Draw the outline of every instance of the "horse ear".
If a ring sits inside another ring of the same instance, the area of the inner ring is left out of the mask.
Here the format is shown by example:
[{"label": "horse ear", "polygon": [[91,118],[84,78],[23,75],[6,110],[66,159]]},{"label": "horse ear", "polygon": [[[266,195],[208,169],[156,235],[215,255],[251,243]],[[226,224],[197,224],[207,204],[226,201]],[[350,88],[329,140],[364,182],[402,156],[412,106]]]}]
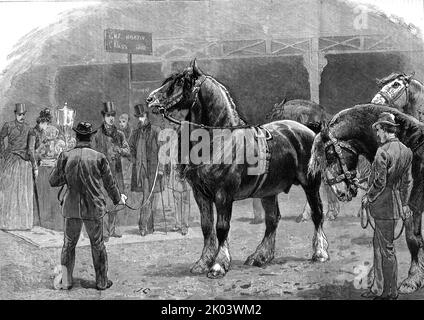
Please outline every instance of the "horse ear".
[{"label": "horse ear", "polygon": [[415,71],[413,72],[408,76],[406,76],[404,77],[407,82],[409,83],[411,79],[415,74]]},{"label": "horse ear", "polygon": [[197,65],[197,61],[196,58],[194,58],[191,63],[191,67],[193,71],[193,75],[196,77],[198,77],[202,75],[203,74],[202,72]]}]

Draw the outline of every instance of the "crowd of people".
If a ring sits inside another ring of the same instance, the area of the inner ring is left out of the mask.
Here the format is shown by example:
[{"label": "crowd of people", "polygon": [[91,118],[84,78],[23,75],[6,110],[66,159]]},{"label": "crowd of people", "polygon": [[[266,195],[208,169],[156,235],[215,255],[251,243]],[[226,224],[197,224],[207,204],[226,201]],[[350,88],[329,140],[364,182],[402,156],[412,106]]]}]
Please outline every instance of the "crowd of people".
[{"label": "crowd of people", "polygon": [[[189,229],[190,195],[189,187],[185,180],[180,179],[175,169],[175,164],[161,164],[158,160],[158,151],[160,144],[158,140],[158,135],[160,128],[152,123],[147,108],[142,104],[134,105],[134,116],[137,121],[136,125],[132,128],[130,115],[126,113],[119,115],[119,125],[115,125],[116,109],[113,102],[105,102],[99,112],[102,117],[102,125],[92,133],[91,147],[95,150],[104,154],[109,163],[111,173],[121,194],[131,195],[132,207],[140,207],[138,224],[141,237],[154,233],[155,227],[154,217],[164,212],[163,203],[163,191],[167,196],[166,210],[173,212],[171,231],[179,231],[182,235],[186,235]],[[33,128],[26,120],[27,109],[25,104],[17,103],[14,110],[15,120],[4,123],[0,133],[0,172],[1,177],[0,188],[0,229],[7,230],[30,230],[34,224],[33,214],[34,210],[34,188],[38,175],[38,170],[42,156],[40,151],[46,138],[46,128],[51,125],[53,118],[51,110],[47,108],[42,110],[36,120],[36,124]],[[104,238],[107,242],[110,237],[121,237],[119,230],[119,213],[114,208],[112,201],[108,200],[105,206],[108,208],[107,215],[104,219],[103,234]]]}]

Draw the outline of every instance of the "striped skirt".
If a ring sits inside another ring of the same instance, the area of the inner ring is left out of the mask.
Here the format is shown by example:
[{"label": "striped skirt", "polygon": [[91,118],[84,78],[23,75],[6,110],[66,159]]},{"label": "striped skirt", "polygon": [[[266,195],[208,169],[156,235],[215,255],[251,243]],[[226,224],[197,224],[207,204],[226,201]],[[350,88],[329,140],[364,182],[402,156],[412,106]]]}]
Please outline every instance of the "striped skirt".
[{"label": "striped skirt", "polygon": [[7,154],[0,162],[0,229],[9,230],[27,230],[33,228],[33,188],[32,167],[30,162],[24,160],[18,156],[13,154]]}]

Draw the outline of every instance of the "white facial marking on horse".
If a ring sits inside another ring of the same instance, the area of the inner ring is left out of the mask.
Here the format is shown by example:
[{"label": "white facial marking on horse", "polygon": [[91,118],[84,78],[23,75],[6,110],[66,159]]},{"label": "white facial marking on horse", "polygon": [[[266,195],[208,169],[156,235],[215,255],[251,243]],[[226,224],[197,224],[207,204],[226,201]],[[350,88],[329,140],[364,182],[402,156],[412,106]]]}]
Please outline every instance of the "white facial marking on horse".
[{"label": "white facial marking on horse", "polygon": [[386,100],[384,98],[381,94],[377,93],[372,100],[371,103],[376,104],[386,104]]}]

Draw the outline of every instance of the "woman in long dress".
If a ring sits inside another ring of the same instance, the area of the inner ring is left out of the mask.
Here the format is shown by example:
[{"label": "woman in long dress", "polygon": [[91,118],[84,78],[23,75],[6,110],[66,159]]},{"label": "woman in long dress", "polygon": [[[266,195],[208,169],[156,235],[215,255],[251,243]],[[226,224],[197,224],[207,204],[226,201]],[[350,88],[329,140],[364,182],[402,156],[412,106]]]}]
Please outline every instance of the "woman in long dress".
[{"label": "woman in long dress", "polygon": [[[27,230],[32,228],[33,224],[33,176],[37,176],[38,170],[34,156],[35,134],[30,134],[33,130],[25,120],[26,109],[25,104],[19,103],[15,105],[15,120],[5,123],[0,132],[0,229],[9,230]],[[7,147],[5,147],[4,141],[7,137]]]}]

